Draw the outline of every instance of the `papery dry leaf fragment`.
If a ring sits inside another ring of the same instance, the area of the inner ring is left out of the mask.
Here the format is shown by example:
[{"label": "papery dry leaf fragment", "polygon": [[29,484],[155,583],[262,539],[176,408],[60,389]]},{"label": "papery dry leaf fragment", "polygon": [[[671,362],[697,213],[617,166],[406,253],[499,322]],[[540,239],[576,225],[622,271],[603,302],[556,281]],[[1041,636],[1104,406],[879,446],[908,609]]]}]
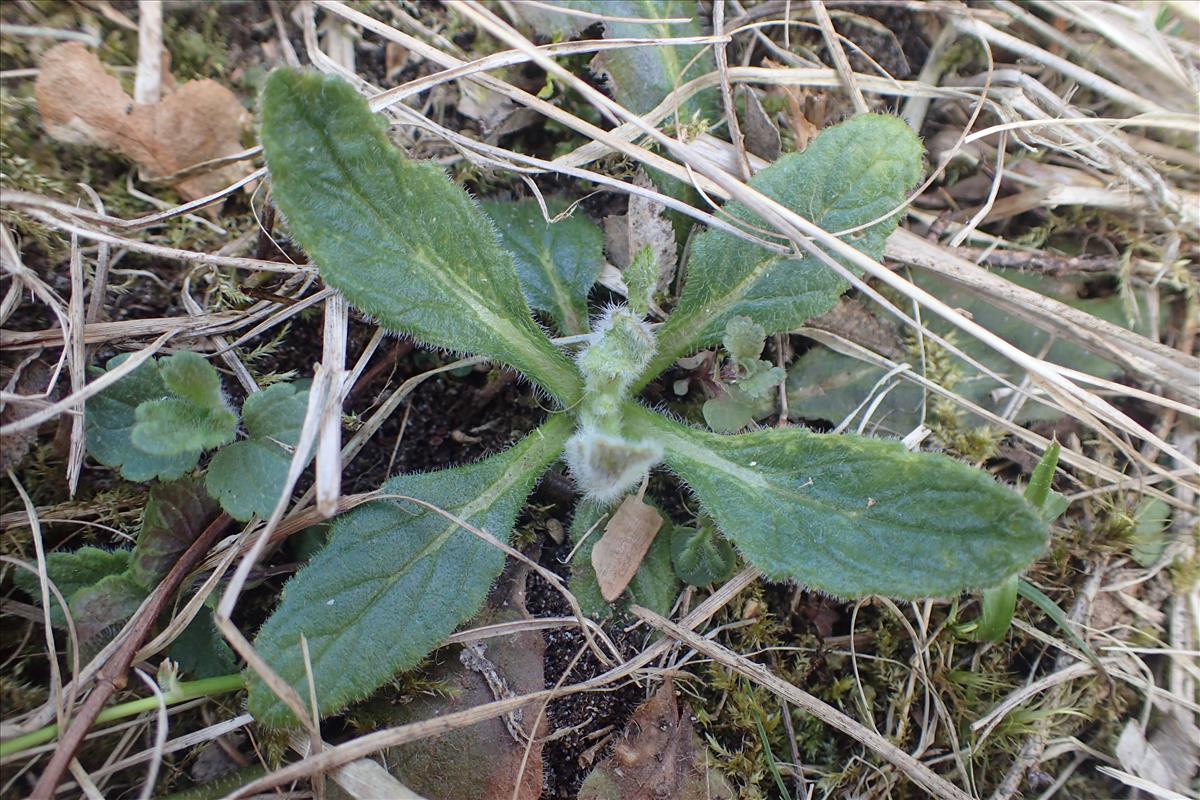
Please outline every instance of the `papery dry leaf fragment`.
[{"label": "papery dry leaf fragment", "polygon": [[604,600],[611,603],[625,590],[637,571],[663,523],[663,518],[659,511],[631,494],[625,498],[606,526],[602,537],[593,549],[591,559]]},{"label": "papery dry leaf fragment", "polygon": [[[242,149],[241,132],[250,118],[233,92],[212,80],[189,81],[154,104],[136,104],[94,54],[79,42],[70,42],[52,48],[43,57],[36,87],[36,98],[43,125],[53,138],[67,143],[99,146],[119,153],[136,162],[147,180],[170,175],[198,163],[234,154]],[[188,201],[213,193],[249,174],[249,165],[239,162],[180,180],[173,187]]]},{"label": "papery dry leaf fragment", "polygon": [[[674,277],[677,260],[675,232],[671,222],[665,215],[666,207],[639,194],[630,194],[626,215],[610,215],[604,219],[605,248],[612,263],[623,270],[632,263],[634,256],[645,246],[650,246],[655,254],[660,268],[658,290],[665,289]],[[654,186],[644,172],[639,171],[633,181],[633,185],[646,189],[654,190]]]}]

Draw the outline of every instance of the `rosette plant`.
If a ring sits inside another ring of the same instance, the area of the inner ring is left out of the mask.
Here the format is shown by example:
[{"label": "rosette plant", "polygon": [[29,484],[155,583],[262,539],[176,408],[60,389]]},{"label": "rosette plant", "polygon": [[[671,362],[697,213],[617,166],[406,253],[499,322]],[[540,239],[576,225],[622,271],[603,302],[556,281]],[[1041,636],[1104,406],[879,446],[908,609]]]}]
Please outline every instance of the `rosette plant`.
[{"label": "rosette plant", "polygon": [[[722,435],[689,426],[638,402],[639,391],[680,358],[720,343],[728,329],[752,322],[768,334],[790,331],[833,306],[848,284],[814,258],[783,256],[727,232],[709,229],[694,239],[683,288],[666,322],[656,328],[646,321],[658,268],[643,254],[625,274],[630,299],[595,316],[586,344],[570,352],[555,345],[532,315],[531,303],[551,320],[577,319],[594,277],[567,270],[519,268],[481,207],[435,165],[410,160],[388,140],[384,123],[350,85],[334,78],[285,70],[270,75],[262,99],[262,137],[275,204],[325,280],[363,313],[427,346],[480,355],[520,372],[556,405],[544,424],[507,450],[467,466],[391,478],[382,486],[383,495],[420,499],[504,540],[539,476],[562,458],[582,493],[595,504],[615,504],[655,468],[672,471],[743,557],[772,579],[793,581],[838,596],[886,595],[899,598],[942,596],[1002,584],[1043,551],[1047,530],[1034,507],[987,474],[941,454],[909,452],[900,442],[858,436],[818,434],[798,427]],[[372,692],[402,670],[413,667],[479,609],[504,563],[504,554],[442,514],[406,500],[378,500],[337,518],[326,546],[285,585],[279,606],[257,634],[256,647],[275,671],[306,697],[308,681],[300,639],[306,637],[319,712],[327,715]],[[850,236],[854,245],[877,259],[898,220],[887,216],[921,177],[921,143],[898,118],[863,114],[822,133],[803,153],[787,155],[755,176],[751,184],[829,231],[851,230],[884,218]],[[290,710],[252,675],[249,708],[266,725],[296,724]],[[734,202],[724,212],[752,229],[765,224]]]}]

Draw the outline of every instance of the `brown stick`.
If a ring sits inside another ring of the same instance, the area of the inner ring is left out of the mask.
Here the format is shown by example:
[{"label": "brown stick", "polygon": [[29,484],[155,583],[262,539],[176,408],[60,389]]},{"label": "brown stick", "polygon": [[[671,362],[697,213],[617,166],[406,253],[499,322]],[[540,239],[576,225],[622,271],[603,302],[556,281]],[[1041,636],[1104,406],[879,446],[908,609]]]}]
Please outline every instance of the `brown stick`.
[{"label": "brown stick", "polygon": [[124,642],[96,674],[94,688],[76,714],[37,783],[31,795],[32,800],[52,800],[55,790],[98,715],[111,697],[126,685],[129,668],[135,655],[185,578],[206,555],[211,547],[233,520],[223,512],[201,534],[181,556],[153,593]]}]

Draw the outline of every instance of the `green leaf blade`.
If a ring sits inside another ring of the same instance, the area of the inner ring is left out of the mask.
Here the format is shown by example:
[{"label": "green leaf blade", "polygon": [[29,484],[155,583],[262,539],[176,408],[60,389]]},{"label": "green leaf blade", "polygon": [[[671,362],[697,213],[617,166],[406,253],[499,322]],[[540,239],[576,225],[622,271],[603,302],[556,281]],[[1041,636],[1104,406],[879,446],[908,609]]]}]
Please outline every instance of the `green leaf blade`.
[{"label": "green leaf blade", "polygon": [[[108,550],[90,546],[86,546],[77,550],[51,552],[46,555],[46,571],[49,578],[55,585],[69,604],[72,596],[80,590],[98,583],[109,576],[125,572],[129,565],[132,551],[127,549]],[[12,573],[13,583],[37,602],[41,600],[40,587],[37,575],[21,568]],[[51,591],[51,620],[53,625],[65,625],[65,615],[55,596]]]},{"label": "green leaf blade", "polygon": [[239,521],[246,521],[255,515],[265,519],[272,513],[286,480],[292,456],[288,451],[268,440],[253,439],[234,443],[220,450],[210,461],[206,476],[206,486],[228,514]]},{"label": "green leaf blade", "polygon": [[[194,468],[200,457],[200,449],[177,452],[169,455],[157,455],[143,451],[134,445],[132,436],[136,421],[136,410],[141,403],[164,398],[168,391],[159,373],[158,362],[151,359],[102,392],[87,401],[86,418],[86,440],[88,452],[101,464],[119,469],[122,476],[131,481],[142,482],[155,479],[174,480]],[[109,371],[120,365],[129,355],[123,353],[106,363]],[[102,374],[103,370],[92,370],[93,374]]]},{"label": "green leaf blade", "polygon": [[[259,632],[255,646],[273,668],[304,697],[308,686],[299,640],[301,633],[307,638],[320,713],[329,714],[375,690],[399,671],[413,667],[481,606],[489,587],[503,567],[505,554],[438,514],[410,503],[379,501],[359,508],[337,520],[328,543],[285,587],[280,606]],[[545,467],[558,456],[569,433],[569,420],[560,414],[507,451],[470,466],[394,478],[381,487],[384,494],[417,497],[434,504],[505,541],[532,486]],[[249,704],[255,717],[269,726],[296,725],[292,713],[256,678],[252,677]]]},{"label": "green leaf blade", "polygon": [[[671,92],[689,81],[714,69],[715,65],[712,55],[699,45],[670,45],[605,51],[596,58],[593,69],[608,75],[610,90],[616,100],[634,113],[643,114],[652,110]],[[606,16],[604,38],[653,38],[668,39],[704,35],[696,4],[682,0],[572,0],[564,5]],[[707,91],[690,99],[680,109],[679,113],[685,120],[697,113],[712,117],[715,111],[715,91]],[[690,19],[688,23],[633,22],[614,18],[633,19]]]},{"label": "green leaf blade", "polygon": [[[651,378],[680,356],[720,341],[730,319],[742,315],[763,326],[767,334],[790,330],[831,308],[848,286],[843,280],[813,257],[789,259],[721,231],[710,230],[695,239],[686,284],[677,306],[660,333],[660,352],[645,375]],[[902,202],[921,174],[922,144],[899,118],[865,113],[822,132],[803,153],[789,154],[751,178],[750,185],[826,230],[834,233],[862,226],[884,216]],[[876,260],[882,255],[884,243],[899,221],[894,215],[863,230],[848,235],[847,241]],[[732,203],[724,209],[733,218],[759,229],[770,227],[739,203]]]},{"label": "green leaf blade", "polygon": [[[603,235],[599,228],[579,212],[553,223],[547,222],[538,203],[534,199],[516,202],[484,201],[480,206],[494,223],[502,244],[512,255],[520,285],[531,307],[548,314],[554,319],[562,335],[573,335],[586,332],[588,328],[587,296],[599,276],[603,263]],[[564,201],[547,200],[547,209],[553,217],[561,214],[568,207]]]},{"label": "green leaf blade", "polygon": [[219,374],[205,358],[193,352],[183,351],[159,361],[159,371],[166,388],[176,396],[200,407],[216,411],[227,407],[222,393]]},{"label": "green leaf blade", "polygon": [[299,440],[308,401],[308,391],[301,383],[276,383],[247,397],[242,410],[244,425],[252,438],[271,438],[289,446],[295,446]]},{"label": "green leaf blade", "polygon": [[219,447],[232,441],[236,434],[237,418],[233,411],[224,407],[216,409],[204,408],[180,397],[169,397],[140,403],[135,412],[135,424],[130,432],[133,446],[144,452],[155,456],[170,457]]},{"label": "green leaf blade", "polygon": [[298,443],[308,401],[308,391],[298,384],[278,383],[249,396],[243,407],[244,423],[250,438],[230,444],[215,454],[209,464],[205,478],[208,491],[234,519],[245,521],[256,515],[264,519],[270,516],[285,486],[293,454],[291,449]]},{"label": "green leaf blade", "polygon": [[876,594],[907,598],[955,595],[964,589],[994,587],[1024,567],[1044,550],[1047,527],[1026,501],[982,472],[938,454],[909,453],[899,443],[860,437],[816,434],[796,428],[761,431],[735,436],[720,436],[691,429],[629,403],[626,408],[634,431],[659,443],[666,452],[665,463],[689,485],[703,507],[748,560],[771,577],[793,579],[834,595],[848,597]]},{"label": "green leaf blade", "polygon": [[719,534],[711,524],[702,524],[697,527],[676,527],[671,536],[671,557],[675,573],[686,583],[693,586],[702,587],[725,581],[732,576],[736,563],[736,555],[730,543]]},{"label": "green leaf blade", "polygon": [[148,591],[164,577],[180,556],[199,536],[216,515],[218,506],[207,493],[199,479],[185,478],[169,483],[155,483],[151,487],[129,568],[130,578]]},{"label": "green leaf blade", "polygon": [[553,346],[534,322],[521,292],[511,257],[500,247],[494,230],[473,199],[434,165],[409,160],[387,140],[381,121],[348,83],[336,78],[279,69],[268,78],[262,99],[262,143],[271,174],[273,198],[290,224],[292,233],[320,268],[324,281],[341,291],[351,303],[389,328],[408,333],[424,343],[492,358],[517,368],[568,406],[578,398],[581,384],[573,364]]},{"label": "green leaf blade", "polygon": [[996,642],[1002,640],[1010,627],[1016,606],[1019,576],[1014,574],[999,586],[985,590],[982,595],[980,616],[970,638],[975,641],[989,641]]}]

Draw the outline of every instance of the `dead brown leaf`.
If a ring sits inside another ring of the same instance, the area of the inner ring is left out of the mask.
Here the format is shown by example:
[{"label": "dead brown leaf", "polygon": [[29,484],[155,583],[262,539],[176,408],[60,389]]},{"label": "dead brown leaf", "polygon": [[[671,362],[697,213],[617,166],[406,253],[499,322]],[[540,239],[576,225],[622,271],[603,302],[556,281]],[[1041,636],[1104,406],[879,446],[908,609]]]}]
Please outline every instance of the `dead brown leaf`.
[{"label": "dead brown leaf", "polygon": [[738,96],[743,99],[745,111],[743,124],[746,149],[751,153],[770,162],[777,160],[781,153],[782,142],[780,132],[767,113],[754,90],[747,86],[743,85],[738,87]]},{"label": "dead brown leaf", "polygon": [[613,602],[620,596],[634,576],[663,523],[663,518],[656,508],[645,503],[638,497],[631,495],[626,497],[607,524],[602,536],[593,549],[591,559],[603,597],[608,602]]},{"label": "dead brown leaf", "polygon": [[[627,214],[607,216],[604,221],[605,247],[611,262],[622,270],[632,262],[634,256],[644,247],[649,245],[657,258],[660,270],[658,285],[659,290],[665,289],[673,279],[677,261],[675,233],[671,222],[665,215],[665,207],[638,194],[630,194],[628,204]],[[634,185],[644,188],[653,189],[653,185],[644,172],[639,171],[633,181]]]},{"label": "dead brown leaf", "polygon": [[673,684],[667,681],[652,697],[637,709],[610,756],[591,772],[580,788],[579,800],[731,800],[734,796],[730,786],[718,772],[706,769],[688,711],[679,707]]},{"label": "dead brown leaf", "polygon": [[[5,374],[3,386],[18,395],[33,397],[45,391],[51,377],[51,368],[39,361],[34,361],[23,368],[14,380],[13,376]],[[11,469],[16,469],[37,441],[38,431],[36,427],[23,430],[0,438],[0,476]],[[10,424],[36,411],[36,404],[10,400],[0,410],[0,423]],[[56,401],[61,393],[57,388],[44,399],[49,402]]]},{"label": "dead brown leaf", "polygon": [[[211,80],[190,81],[153,104],[135,104],[115,77],[109,74],[98,58],[81,43],[69,42],[53,48],[43,56],[35,94],[44,127],[53,138],[67,143],[93,145],[118,152],[136,163],[147,180],[170,175],[198,163],[227,156],[242,150],[241,134],[250,117],[231,90]],[[181,179],[173,187],[188,201],[213,193],[249,174],[250,165],[240,162]]]}]

